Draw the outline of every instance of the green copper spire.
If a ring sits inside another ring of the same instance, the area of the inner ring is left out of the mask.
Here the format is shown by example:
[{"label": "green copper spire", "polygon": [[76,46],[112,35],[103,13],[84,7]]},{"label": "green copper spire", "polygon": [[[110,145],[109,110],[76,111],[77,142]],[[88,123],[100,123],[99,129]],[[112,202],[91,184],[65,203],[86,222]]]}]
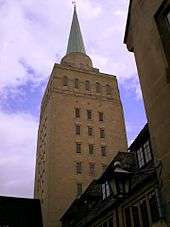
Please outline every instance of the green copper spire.
[{"label": "green copper spire", "polygon": [[76,10],[76,5],[74,5],[74,12],[73,19],[70,32],[68,44],[67,49],[67,54],[73,53],[75,52],[82,53],[86,54],[86,53],[83,40],[81,32],[79,23]]}]

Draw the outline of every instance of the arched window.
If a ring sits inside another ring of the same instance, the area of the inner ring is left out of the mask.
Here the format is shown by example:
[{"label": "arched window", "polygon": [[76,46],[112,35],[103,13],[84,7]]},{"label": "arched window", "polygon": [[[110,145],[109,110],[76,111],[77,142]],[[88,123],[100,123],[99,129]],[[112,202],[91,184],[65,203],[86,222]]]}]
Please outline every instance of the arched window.
[{"label": "arched window", "polygon": [[97,93],[101,93],[101,84],[97,82],[96,83],[96,91]]},{"label": "arched window", "polygon": [[68,80],[67,76],[64,76],[63,79],[63,86],[67,86],[68,84]]},{"label": "arched window", "polygon": [[107,95],[111,95],[111,89],[110,85],[106,85],[106,93]]},{"label": "arched window", "polygon": [[85,81],[85,89],[89,91],[90,89],[90,83],[87,79],[87,81]]}]

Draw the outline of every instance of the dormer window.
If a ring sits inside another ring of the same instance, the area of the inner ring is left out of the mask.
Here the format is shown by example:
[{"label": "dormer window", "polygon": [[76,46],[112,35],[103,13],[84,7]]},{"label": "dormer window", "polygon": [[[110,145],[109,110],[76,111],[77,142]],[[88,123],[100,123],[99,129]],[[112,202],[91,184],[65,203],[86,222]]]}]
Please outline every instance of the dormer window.
[{"label": "dormer window", "polygon": [[109,183],[106,181],[106,182],[102,184],[102,192],[103,200],[109,197],[111,194]]}]

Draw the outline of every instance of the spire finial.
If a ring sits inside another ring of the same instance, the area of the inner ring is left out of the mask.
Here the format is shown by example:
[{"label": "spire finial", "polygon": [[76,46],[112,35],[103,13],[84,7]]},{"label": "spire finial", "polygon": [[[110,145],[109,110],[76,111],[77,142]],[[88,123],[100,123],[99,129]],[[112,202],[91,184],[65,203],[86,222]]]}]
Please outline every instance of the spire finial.
[{"label": "spire finial", "polygon": [[72,3],[74,5],[74,9],[76,9],[76,0],[73,0]]}]

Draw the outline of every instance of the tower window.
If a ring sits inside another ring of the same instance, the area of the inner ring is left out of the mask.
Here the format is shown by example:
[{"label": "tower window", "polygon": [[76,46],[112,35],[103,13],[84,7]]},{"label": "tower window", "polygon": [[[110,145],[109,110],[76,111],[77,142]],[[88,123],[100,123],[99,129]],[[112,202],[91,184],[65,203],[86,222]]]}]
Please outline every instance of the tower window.
[{"label": "tower window", "polygon": [[93,144],[89,144],[89,154],[94,154],[94,145]]},{"label": "tower window", "polygon": [[75,88],[78,89],[79,87],[79,79],[75,79]]},{"label": "tower window", "polygon": [[99,112],[99,121],[103,121],[104,120],[104,116],[103,112]]},{"label": "tower window", "polygon": [[80,118],[80,108],[75,108],[75,116],[76,118]]},{"label": "tower window", "polygon": [[64,76],[63,79],[63,86],[67,86],[68,84],[68,80],[67,76]]},{"label": "tower window", "polygon": [[82,183],[77,183],[77,196],[80,196],[82,193]]},{"label": "tower window", "polygon": [[85,81],[85,88],[88,92],[90,89],[90,82],[89,81]]},{"label": "tower window", "polygon": [[89,171],[90,175],[93,175],[94,177],[95,173],[95,163],[91,163],[93,162],[89,163]]},{"label": "tower window", "polygon": [[80,135],[80,125],[76,125],[76,135]]},{"label": "tower window", "polygon": [[92,127],[88,127],[88,135],[91,136],[93,135],[93,128]]},{"label": "tower window", "polygon": [[80,143],[76,143],[76,153],[81,153],[81,144]]},{"label": "tower window", "polygon": [[90,120],[92,119],[92,111],[91,110],[87,110],[87,119]]},{"label": "tower window", "polygon": [[101,93],[101,87],[100,83],[96,82],[96,91],[97,93]]},{"label": "tower window", "polygon": [[101,146],[101,154],[102,156],[106,156],[106,146]]},{"label": "tower window", "polygon": [[76,162],[76,174],[81,174],[82,172],[82,163],[80,162]]},{"label": "tower window", "polygon": [[105,138],[105,130],[104,129],[100,129],[100,138]]},{"label": "tower window", "polygon": [[110,85],[106,85],[106,93],[107,95],[111,95],[111,89]]}]

